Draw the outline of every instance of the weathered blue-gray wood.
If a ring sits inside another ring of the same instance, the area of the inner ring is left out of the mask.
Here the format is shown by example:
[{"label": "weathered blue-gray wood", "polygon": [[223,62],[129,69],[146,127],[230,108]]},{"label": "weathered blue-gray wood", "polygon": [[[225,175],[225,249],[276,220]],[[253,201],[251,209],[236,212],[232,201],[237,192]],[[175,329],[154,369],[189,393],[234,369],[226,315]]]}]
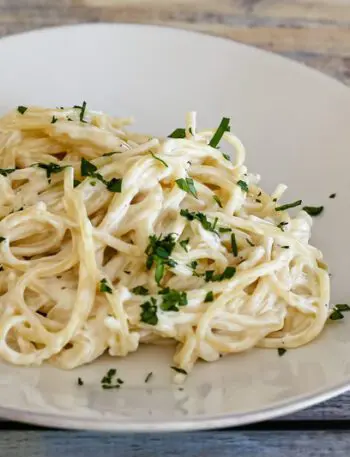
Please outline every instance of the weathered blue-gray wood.
[{"label": "weathered blue-gray wood", "polygon": [[188,434],[158,435],[119,435],[53,431],[12,431],[4,433],[0,438],[0,457],[157,457],[255,457],[344,457],[349,455],[350,449],[350,434],[346,431],[279,431],[275,432],[265,431],[239,431],[200,432]]}]

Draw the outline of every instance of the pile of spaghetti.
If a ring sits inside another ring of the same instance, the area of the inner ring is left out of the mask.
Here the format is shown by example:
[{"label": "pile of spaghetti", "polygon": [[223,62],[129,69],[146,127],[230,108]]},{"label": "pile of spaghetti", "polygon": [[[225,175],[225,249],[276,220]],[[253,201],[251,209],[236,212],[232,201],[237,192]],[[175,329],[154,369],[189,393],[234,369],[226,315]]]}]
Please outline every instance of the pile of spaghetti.
[{"label": "pile of spaghetti", "polygon": [[[249,175],[244,164],[245,152],[241,142],[230,132],[229,119],[223,118],[217,129],[197,131],[195,112],[187,114],[186,128],[179,128],[163,139],[132,133],[124,128],[130,121],[87,110],[85,101],[80,107],[50,109],[20,106],[0,120],[0,356],[10,363],[24,365],[39,364],[46,360],[67,370],[91,362],[105,352],[113,356],[125,356],[138,348],[140,343],[162,343],[166,338],[178,343],[173,362],[180,373],[188,373],[198,359],[213,361],[226,354],[244,351],[255,346],[270,348],[292,348],[308,343],[320,333],[328,316],[329,278],[322,262],[322,253],[308,244],[312,218],[302,210],[294,218],[285,210],[302,202],[282,206],[279,201],[286,187],[281,184],[271,196],[258,187],[259,176]],[[232,158],[218,149],[220,140],[232,148]]]}]

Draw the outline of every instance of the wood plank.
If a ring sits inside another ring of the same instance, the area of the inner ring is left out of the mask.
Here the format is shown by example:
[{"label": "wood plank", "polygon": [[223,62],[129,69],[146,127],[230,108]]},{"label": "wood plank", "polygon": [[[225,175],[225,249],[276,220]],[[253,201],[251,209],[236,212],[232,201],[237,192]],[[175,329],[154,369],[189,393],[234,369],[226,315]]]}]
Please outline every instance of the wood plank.
[{"label": "wood plank", "polygon": [[350,437],[348,431],[300,431],[296,430],[288,431],[249,431],[230,430],[225,431],[171,434],[138,434],[99,434],[79,432],[49,431],[8,431],[2,434],[0,440],[0,457],[53,457],[57,456],[74,457],[94,457],[98,456],[109,457],[156,457],[160,456],[175,457],[230,457],[234,455],[241,457],[330,457],[347,457],[350,446]]}]

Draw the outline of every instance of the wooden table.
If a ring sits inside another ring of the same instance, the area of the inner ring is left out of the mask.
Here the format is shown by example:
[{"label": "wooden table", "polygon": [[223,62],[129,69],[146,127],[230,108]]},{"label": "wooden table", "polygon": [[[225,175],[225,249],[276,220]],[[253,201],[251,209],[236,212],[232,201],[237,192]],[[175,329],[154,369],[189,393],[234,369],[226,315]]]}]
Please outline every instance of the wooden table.
[{"label": "wooden table", "polygon": [[[270,50],[300,61],[350,84],[350,0],[0,0],[0,36],[40,27],[85,22],[110,21],[164,24],[201,31],[230,38]],[[155,457],[159,456],[176,457],[224,457],[234,455],[241,457],[255,456],[264,457],[297,457],[350,456],[350,393],[296,414],[274,421],[234,430],[173,435],[119,435],[47,430],[19,424],[0,422],[0,457],[54,457],[58,456],[91,457]]]}]

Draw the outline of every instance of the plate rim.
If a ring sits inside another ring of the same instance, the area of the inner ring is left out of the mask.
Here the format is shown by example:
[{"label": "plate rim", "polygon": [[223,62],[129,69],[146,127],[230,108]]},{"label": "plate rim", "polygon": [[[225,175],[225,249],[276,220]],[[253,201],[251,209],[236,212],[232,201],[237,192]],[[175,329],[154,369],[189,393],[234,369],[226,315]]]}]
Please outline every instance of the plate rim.
[{"label": "plate rim", "polygon": [[[111,432],[130,432],[134,433],[151,432],[173,432],[205,430],[234,427],[267,420],[290,414],[315,405],[340,395],[350,390],[350,375],[348,381],[338,384],[332,388],[322,389],[315,393],[300,396],[262,409],[258,411],[252,411],[241,413],[229,413],[203,417],[195,416],[190,419],[173,419],[130,421],[126,418],[119,420],[107,418],[96,419],[68,416],[58,413],[47,413],[35,412],[23,409],[0,406],[0,418],[22,422],[39,426],[68,429]],[[157,30],[162,29],[175,31],[182,34],[194,35],[208,37],[213,40],[233,43],[233,45],[248,49],[297,68],[302,69],[325,81],[329,81],[340,89],[350,94],[349,88],[344,82],[305,64],[274,52],[233,40],[227,37],[218,36],[212,33],[203,31],[196,31],[171,25],[130,22],[126,23],[120,22],[83,22],[56,26],[47,26],[4,36],[0,38],[0,48],[6,43],[31,35],[44,35],[48,33],[81,28],[120,28],[125,27]]]}]

